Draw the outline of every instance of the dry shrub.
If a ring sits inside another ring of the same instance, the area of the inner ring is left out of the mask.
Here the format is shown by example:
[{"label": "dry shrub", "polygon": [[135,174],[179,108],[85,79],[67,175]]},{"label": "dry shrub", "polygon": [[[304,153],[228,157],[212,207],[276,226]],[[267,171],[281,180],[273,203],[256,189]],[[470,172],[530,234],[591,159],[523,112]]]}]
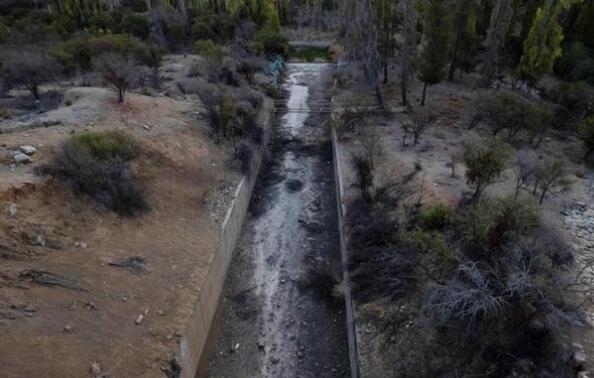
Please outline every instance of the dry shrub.
[{"label": "dry shrub", "polygon": [[76,135],[64,143],[61,150],[44,171],[68,182],[75,193],[89,195],[98,207],[114,211],[120,215],[132,217],[149,209],[144,194],[131,170],[130,163],[137,155],[137,146],[127,135],[117,131],[108,131],[106,132],[89,132]]}]

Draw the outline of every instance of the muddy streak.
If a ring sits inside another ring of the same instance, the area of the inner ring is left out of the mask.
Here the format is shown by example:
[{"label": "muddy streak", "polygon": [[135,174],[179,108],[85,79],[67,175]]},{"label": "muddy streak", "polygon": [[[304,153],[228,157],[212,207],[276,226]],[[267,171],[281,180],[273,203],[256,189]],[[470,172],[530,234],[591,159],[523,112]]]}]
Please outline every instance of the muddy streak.
[{"label": "muddy streak", "polygon": [[[207,376],[215,378],[272,377],[344,377],[348,375],[347,339],[342,300],[331,294],[340,270],[331,147],[329,140],[329,130],[323,126],[329,115],[288,111],[278,123],[277,142],[273,145],[272,157],[259,178],[250,209],[250,213],[233,259],[225,286],[222,304],[222,316],[216,327],[219,333],[209,360]],[[287,108],[303,110],[313,106],[312,99],[327,97],[331,81],[331,66],[316,64],[290,64],[285,87],[289,94]]]}]

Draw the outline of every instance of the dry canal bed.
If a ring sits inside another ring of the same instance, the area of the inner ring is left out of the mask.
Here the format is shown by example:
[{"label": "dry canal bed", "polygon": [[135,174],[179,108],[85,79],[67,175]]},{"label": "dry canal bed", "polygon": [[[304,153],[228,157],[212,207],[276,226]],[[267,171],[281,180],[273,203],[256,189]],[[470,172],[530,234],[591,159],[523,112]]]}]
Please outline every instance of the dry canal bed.
[{"label": "dry canal bed", "polygon": [[263,168],[256,187],[246,222],[229,270],[217,319],[213,327],[208,365],[201,374],[213,378],[271,377],[344,377],[348,375],[348,354],[343,298],[334,291],[340,272],[340,259],[336,213],[335,187],[329,129],[324,126],[330,115],[308,111],[322,101],[328,100],[333,66],[324,64],[289,64],[285,84],[288,111],[278,116],[270,160]]}]

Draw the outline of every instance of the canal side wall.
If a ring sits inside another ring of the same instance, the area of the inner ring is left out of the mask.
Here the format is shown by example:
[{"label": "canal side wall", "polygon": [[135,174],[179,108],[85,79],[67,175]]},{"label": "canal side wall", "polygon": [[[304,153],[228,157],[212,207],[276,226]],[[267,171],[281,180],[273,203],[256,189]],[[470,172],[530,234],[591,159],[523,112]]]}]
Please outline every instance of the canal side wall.
[{"label": "canal side wall", "polygon": [[[331,134],[336,191],[337,207],[337,218],[341,259],[342,277],[343,282],[347,332],[348,340],[349,362],[351,378],[359,378],[360,374],[357,341],[357,335],[355,311],[355,304],[352,296],[351,289],[349,267],[349,259],[346,235],[345,236],[346,225],[345,221],[346,215],[346,207],[343,200],[344,192],[343,180],[341,170],[341,164],[338,139],[336,128],[332,126]],[[332,106],[331,116],[333,121],[336,121],[334,111],[334,97],[331,102]],[[335,79],[334,89],[337,83]]]},{"label": "canal side wall", "polygon": [[207,350],[206,345],[208,336],[215,316],[230,262],[241,232],[256,181],[264,158],[265,152],[272,130],[272,113],[269,113],[263,123],[265,132],[264,141],[257,149],[251,163],[250,175],[243,177],[236,188],[234,198],[221,227],[218,250],[211,263],[210,269],[205,280],[192,314],[189,325],[183,334],[179,345],[176,360],[181,369],[181,378],[194,378],[203,354]]}]

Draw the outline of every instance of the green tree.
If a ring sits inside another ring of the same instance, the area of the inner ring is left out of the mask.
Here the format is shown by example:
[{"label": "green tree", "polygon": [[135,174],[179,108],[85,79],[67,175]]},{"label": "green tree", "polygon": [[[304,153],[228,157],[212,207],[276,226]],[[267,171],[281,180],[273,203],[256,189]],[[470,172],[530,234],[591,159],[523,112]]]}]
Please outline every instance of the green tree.
[{"label": "green tree", "polygon": [[419,77],[424,83],[421,105],[425,104],[427,89],[429,85],[433,85],[443,81],[446,75],[446,67],[448,59],[449,47],[452,35],[451,20],[449,13],[449,4],[441,0],[427,0],[425,11],[424,26],[425,39],[423,49],[420,56]]},{"label": "green tree", "polygon": [[533,83],[543,74],[552,72],[555,61],[561,56],[562,52],[561,44],[564,38],[563,30],[559,22],[560,15],[565,10],[576,0],[547,0],[544,5],[537,10],[532,26],[524,43],[522,56],[518,68],[518,73],[521,78]]},{"label": "green tree", "polygon": [[489,87],[497,70],[500,50],[505,40],[505,36],[508,29],[510,19],[512,12],[512,0],[501,0],[496,2],[495,6],[491,14],[490,24],[485,44],[486,49],[483,61],[482,74],[480,82],[480,86],[484,88]]},{"label": "green tree", "polygon": [[466,175],[467,183],[474,187],[473,201],[479,200],[486,187],[494,183],[501,175],[506,168],[511,156],[511,150],[510,146],[497,140],[495,140],[486,146],[478,145],[470,146],[464,154],[464,161],[467,167]]},{"label": "green tree", "polygon": [[466,72],[470,67],[478,50],[479,40],[476,30],[477,10],[477,5],[476,0],[461,0],[455,2],[455,6],[452,20],[454,30],[451,57],[448,78],[449,81],[453,81],[456,70],[461,66]]}]

